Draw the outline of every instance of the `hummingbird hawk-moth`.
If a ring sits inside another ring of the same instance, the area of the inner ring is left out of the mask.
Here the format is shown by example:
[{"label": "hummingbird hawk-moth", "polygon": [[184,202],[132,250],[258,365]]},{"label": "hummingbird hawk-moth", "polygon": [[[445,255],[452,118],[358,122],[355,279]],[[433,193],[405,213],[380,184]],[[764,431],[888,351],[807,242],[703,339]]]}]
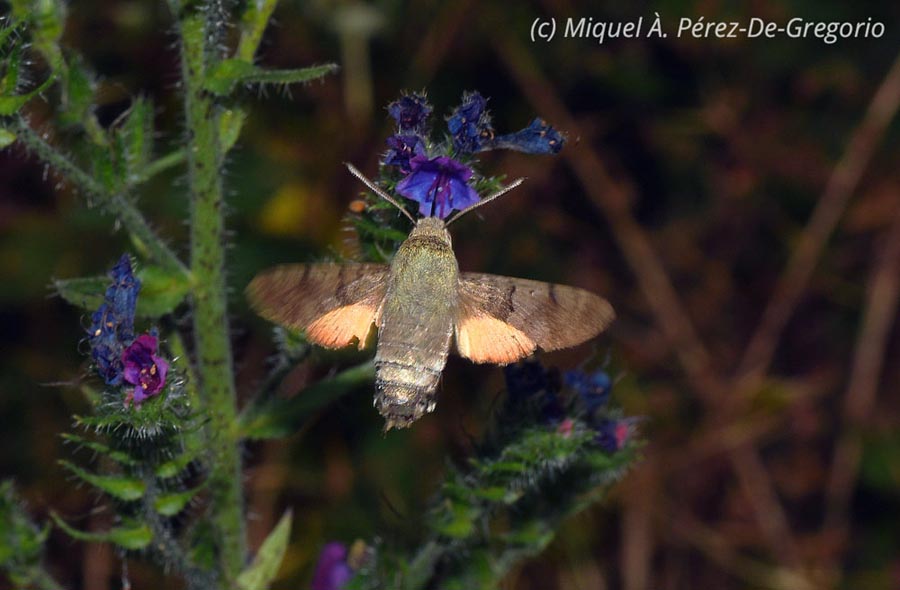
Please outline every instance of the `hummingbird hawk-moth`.
[{"label": "hummingbird hawk-moth", "polygon": [[252,306],[266,319],[305,332],[309,341],[327,348],[342,348],[354,343],[362,349],[373,326],[377,329],[375,406],[386,421],[385,429],[407,427],[435,407],[436,389],[452,345],[459,355],[478,363],[508,364],[529,356],[539,348],[546,351],[575,346],[597,335],[615,319],[613,309],[605,299],[579,288],[505,276],[459,271],[447,226],[469,210],[493,200],[521,183],[521,179],[445,222],[437,217],[423,217],[417,221],[398,203],[348,163],[348,169],[377,194],[397,207],[416,225],[389,264],[350,263],[291,264],[274,267],[256,276],[246,289]]}]

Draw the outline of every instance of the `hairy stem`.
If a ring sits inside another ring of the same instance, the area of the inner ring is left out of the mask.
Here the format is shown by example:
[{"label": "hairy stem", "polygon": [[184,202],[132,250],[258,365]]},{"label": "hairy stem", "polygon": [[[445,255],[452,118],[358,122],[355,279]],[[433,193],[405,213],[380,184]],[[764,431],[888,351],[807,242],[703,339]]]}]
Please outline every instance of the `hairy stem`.
[{"label": "hairy stem", "polygon": [[143,183],[160,173],[166,170],[182,164],[186,159],[187,155],[184,150],[179,149],[148,163],[135,183],[139,184]]},{"label": "hairy stem", "polygon": [[226,284],[224,270],[224,202],[221,178],[222,156],[219,134],[219,116],[212,95],[203,89],[204,76],[215,54],[207,47],[206,26],[202,13],[193,12],[181,18],[183,80],[185,92],[188,163],[191,198],[191,268],[195,278],[193,293],[193,317],[198,374],[202,399],[208,420],[206,430],[210,466],[209,487],[212,491],[210,516],[219,545],[220,571],[224,588],[232,587],[244,564],[246,548],[239,440],[236,424],[236,397],[226,309]]},{"label": "hairy stem", "polygon": [[189,271],[168,246],[152,229],[143,215],[131,201],[121,194],[111,194],[96,180],[66,156],[48,143],[22,119],[18,118],[12,121],[10,127],[25,147],[43,161],[52,167],[80,191],[93,197],[117,218],[131,235],[156,263],[189,276]]},{"label": "hairy stem", "polygon": [[242,16],[242,33],[235,57],[248,62],[252,62],[272,13],[278,0],[250,0]]}]

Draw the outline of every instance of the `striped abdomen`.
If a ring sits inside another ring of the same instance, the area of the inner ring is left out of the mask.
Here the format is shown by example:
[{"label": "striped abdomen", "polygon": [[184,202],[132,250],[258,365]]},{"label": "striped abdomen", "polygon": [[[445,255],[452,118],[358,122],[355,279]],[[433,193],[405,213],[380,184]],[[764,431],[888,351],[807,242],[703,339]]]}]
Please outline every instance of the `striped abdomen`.
[{"label": "striped abdomen", "polygon": [[449,352],[457,306],[458,266],[446,231],[438,219],[424,218],[399,249],[391,265],[386,294],[378,321],[379,337],[375,359],[376,373],[376,388],[375,405],[386,420],[386,428],[405,427],[434,408],[436,389]]}]

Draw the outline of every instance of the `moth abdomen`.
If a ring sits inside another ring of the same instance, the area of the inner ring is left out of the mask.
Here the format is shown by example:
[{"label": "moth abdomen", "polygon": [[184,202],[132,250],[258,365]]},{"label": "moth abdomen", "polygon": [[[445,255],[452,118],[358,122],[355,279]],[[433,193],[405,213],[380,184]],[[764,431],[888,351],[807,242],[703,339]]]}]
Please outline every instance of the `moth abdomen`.
[{"label": "moth abdomen", "polygon": [[376,362],[376,392],[374,404],[386,421],[385,430],[395,427],[405,428],[424,414],[432,411],[435,407],[436,389],[441,374],[441,370],[435,370],[394,361]]}]

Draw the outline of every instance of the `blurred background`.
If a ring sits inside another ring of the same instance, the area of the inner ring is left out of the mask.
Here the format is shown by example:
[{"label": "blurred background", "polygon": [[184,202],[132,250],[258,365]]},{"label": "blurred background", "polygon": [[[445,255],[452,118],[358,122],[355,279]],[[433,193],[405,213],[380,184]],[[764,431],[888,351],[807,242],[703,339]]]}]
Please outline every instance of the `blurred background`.
[{"label": "blurred background", "polygon": [[[254,273],[275,263],[354,255],[354,237],[343,218],[360,188],[340,163],[350,161],[372,176],[393,125],[384,108],[404,90],[427,90],[440,126],[466,89],[487,95],[498,133],[513,132],[539,115],[567,134],[570,142],[555,158],[493,152],[481,159],[484,173],[529,177],[526,185],[453,228],[460,268],[566,283],[600,292],[616,306],[619,318],[608,334],[589,345],[543,357],[563,369],[609,355],[617,402],[631,415],[644,415],[645,457],[608,500],[568,523],[548,550],[509,576],[505,589],[900,588],[900,335],[896,317],[900,276],[900,127],[895,120],[900,94],[900,5],[884,2],[669,0],[618,5],[571,1],[341,2],[283,0],[265,37],[258,59],[265,66],[292,67],[335,61],[342,70],[318,84],[243,97],[251,117],[228,165],[231,309],[239,389],[246,398],[263,379],[273,347],[270,326],[249,312],[241,292]],[[50,295],[50,279],[101,274],[130,246],[127,237],[19,147],[0,151],[0,477],[15,477],[36,518],[54,508],[81,528],[103,530],[109,523],[93,492],[70,481],[56,461],[74,453],[58,436],[87,405],[74,385],[85,376],[83,313]],[[285,441],[250,445],[245,452],[251,543],[258,544],[286,506],[295,510],[295,531],[278,588],[307,588],[319,549],[326,540],[405,539],[449,462],[464,460],[503,386],[500,369],[450,358],[437,411],[408,430],[384,436],[368,390],[346,396]],[[140,94],[155,100],[159,154],[179,145],[178,60],[170,16],[162,1],[84,0],[72,4],[63,42],[83,53],[101,80],[97,97],[101,124],[110,124]],[[678,20],[702,17],[707,21],[775,20],[884,22],[883,37],[837,40],[676,38]],[[111,547],[76,544],[55,531],[48,552],[50,569],[66,587],[99,590],[122,587],[122,564]],[[536,17],[593,17],[597,21],[652,23],[656,11],[669,35],[663,39],[561,39],[533,44],[528,33]],[[146,187],[140,206],[182,255],[186,254],[186,198],[180,169]],[[287,395],[331,371],[336,361],[319,355],[292,372],[283,390]],[[138,560],[128,560],[128,576],[135,588],[159,587],[164,580]],[[37,99],[27,109],[36,128],[49,118],[48,106]]]}]

